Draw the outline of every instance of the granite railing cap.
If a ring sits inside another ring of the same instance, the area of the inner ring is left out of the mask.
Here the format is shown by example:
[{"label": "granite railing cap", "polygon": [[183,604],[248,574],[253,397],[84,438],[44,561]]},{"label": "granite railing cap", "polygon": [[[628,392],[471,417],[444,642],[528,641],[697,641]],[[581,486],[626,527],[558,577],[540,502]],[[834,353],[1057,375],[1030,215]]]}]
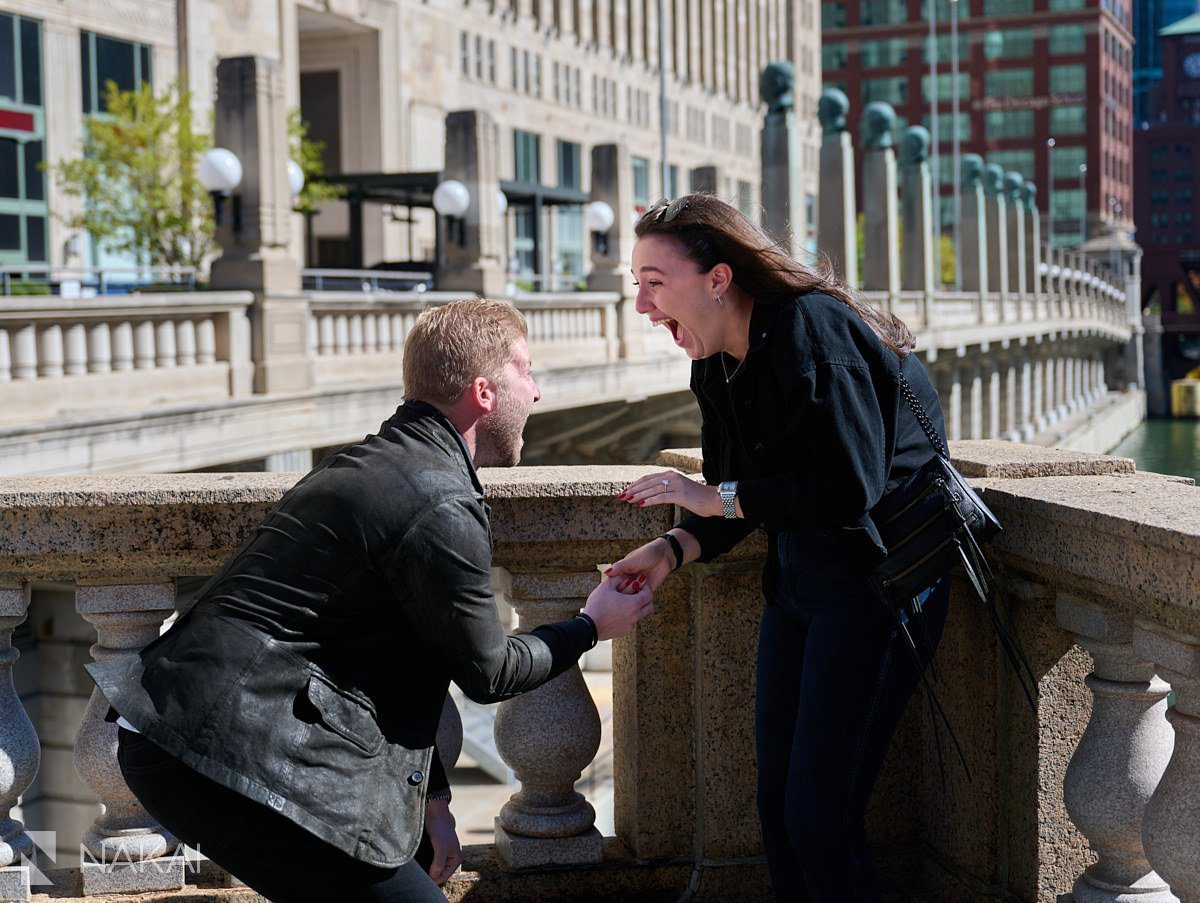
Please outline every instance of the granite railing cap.
[{"label": "granite railing cap", "polygon": [[1135,472],[1134,462],[1130,459],[996,440],[965,440],[949,442],[949,448],[954,465],[967,478],[990,478],[1023,479],[1059,476],[1094,476],[1110,474],[1126,474]]}]

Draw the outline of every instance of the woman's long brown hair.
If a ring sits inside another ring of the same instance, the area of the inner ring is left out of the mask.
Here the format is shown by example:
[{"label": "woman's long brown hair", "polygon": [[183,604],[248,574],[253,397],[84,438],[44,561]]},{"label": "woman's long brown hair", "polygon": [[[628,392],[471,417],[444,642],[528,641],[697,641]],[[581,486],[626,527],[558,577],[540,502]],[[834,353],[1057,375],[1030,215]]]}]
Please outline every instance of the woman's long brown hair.
[{"label": "woman's long brown hair", "polygon": [[709,194],[689,194],[669,203],[661,202],[652,207],[640,218],[635,227],[635,236],[660,235],[674,239],[683,254],[705,272],[722,262],[730,266],[734,283],[759,303],[782,303],[806,293],[820,292],[840,300],[865,322],[884,344],[902,357],[913,350],[916,341],[908,327],[894,315],[880,311],[860,297],[836,276],[827,261],[823,260],[813,267],[805,266],[790,256],[787,251],[733,206]]}]

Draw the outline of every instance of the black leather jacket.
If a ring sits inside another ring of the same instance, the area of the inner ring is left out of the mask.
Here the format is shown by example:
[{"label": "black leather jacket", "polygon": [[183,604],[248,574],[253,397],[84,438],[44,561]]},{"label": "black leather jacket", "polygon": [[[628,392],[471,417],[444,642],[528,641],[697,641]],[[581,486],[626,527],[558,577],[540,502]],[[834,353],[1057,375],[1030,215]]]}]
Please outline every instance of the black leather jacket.
[{"label": "black leather jacket", "polygon": [[491,546],[488,508],[467,448],[457,430],[434,407],[409,401],[374,435],[333,455],[295,486],[205,588],[196,606],[138,656],[91,664],[87,669],[113,707],[149,739],[211,779],[272,808],[356,859],[388,868],[410,860],[421,837],[425,793],[446,783],[432,746],[450,679],[476,702],[497,702],[540,685],[568,668],[590,644],[591,630],[581,619],[549,625],[519,636],[506,636],[496,614],[490,583]]}]

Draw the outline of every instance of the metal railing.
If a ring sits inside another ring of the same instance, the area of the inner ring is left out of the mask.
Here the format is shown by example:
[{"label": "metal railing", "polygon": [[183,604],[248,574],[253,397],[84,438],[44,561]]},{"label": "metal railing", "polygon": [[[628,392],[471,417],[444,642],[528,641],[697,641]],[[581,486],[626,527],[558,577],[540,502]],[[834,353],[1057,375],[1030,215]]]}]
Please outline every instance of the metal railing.
[{"label": "metal railing", "polygon": [[59,295],[65,297],[85,297],[97,295],[123,294],[160,287],[169,291],[196,291],[197,268],[188,266],[103,267],[64,267],[44,265],[13,265],[0,267],[0,294],[5,296],[22,295]]},{"label": "metal railing", "polygon": [[303,289],[315,291],[409,292],[425,292],[435,289],[434,273],[427,271],[398,271],[378,270],[320,269],[306,268],[301,271]]}]

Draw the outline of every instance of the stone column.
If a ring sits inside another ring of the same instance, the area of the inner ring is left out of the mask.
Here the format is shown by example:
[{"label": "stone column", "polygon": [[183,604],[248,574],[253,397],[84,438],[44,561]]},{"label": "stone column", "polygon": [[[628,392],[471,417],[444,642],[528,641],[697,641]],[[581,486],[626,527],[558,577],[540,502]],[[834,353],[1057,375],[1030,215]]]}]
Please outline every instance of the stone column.
[{"label": "stone column", "polygon": [[1007,249],[1008,253],[1007,282],[1010,293],[1018,298],[1016,313],[1016,320],[1024,319],[1023,307],[1026,293],[1026,237],[1025,233],[1026,213],[1021,199],[1025,181],[1018,172],[1008,172],[1004,179],[1004,191],[1007,208]]},{"label": "stone column", "polygon": [[[597,863],[602,860],[602,838],[594,826],[595,812],[590,803],[573,788],[582,771],[593,760],[600,743],[600,719],[577,664],[537,689],[501,703],[496,714],[495,737],[499,754],[512,769],[522,788],[504,805],[495,821],[496,850],[513,869]],[[512,574],[513,605],[519,616],[522,631],[573,616],[598,581],[595,573],[572,574]]]},{"label": "stone column", "polygon": [[[96,688],[86,708],[75,741],[75,765],[81,779],[102,801],[106,809],[81,840],[87,855],[81,868],[84,895],[142,892],[183,888],[184,881],[184,858],[174,854],[180,843],[149,816],[128,787],[117,763],[117,725],[104,720],[110,704]],[[174,611],[174,587],[173,583],[136,585],[79,585],[76,596],[76,610],[97,628],[97,641],[90,650],[97,662],[135,655],[158,636],[162,622]]]},{"label": "stone column", "polygon": [[613,224],[601,241],[591,240],[591,257],[592,269],[587,278],[589,291],[617,292],[621,296],[618,329],[621,358],[639,358],[642,353],[642,319],[635,309],[636,288],[631,270],[631,258],[634,241],[632,167],[628,147],[623,144],[594,145],[591,154],[591,179],[590,200],[606,202],[614,212]]},{"label": "stone column", "polygon": [[1011,353],[1005,348],[996,357],[996,366],[993,378],[995,383],[996,413],[995,428],[990,438],[1000,438],[1011,439],[1016,431],[1018,404],[1016,396],[1017,390],[1017,372],[1016,363]]},{"label": "stone column", "polygon": [[849,101],[844,93],[836,89],[829,89],[821,95],[818,112],[824,133],[820,153],[819,169],[818,248],[828,256],[837,274],[852,287],[858,286],[856,231],[855,171],[851,138],[846,129],[846,116],[849,110]]},{"label": "stone column", "polygon": [[1004,319],[1004,301],[1009,293],[1008,258],[1007,208],[1008,204],[1004,183],[1004,170],[997,164],[990,164],[985,168],[984,183],[986,194],[989,287],[1001,295],[1000,319]]},{"label": "stone column", "polygon": [[[1094,671],[1085,679],[1094,696],[1092,714],[1064,779],[1064,799],[1069,816],[1100,858],[1076,880],[1072,892],[1075,903],[1116,903],[1136,898],[1141,903],[1175,903],[1176,897],[1147,861],[1142,842],[1143,817],[1171,757],[1173,742],[1171,727],[1166,718],[1169,685],[1157,677],[1143,650],[1133,645],[1133,620],[1060,592],[1057,603],[1057,619],[1093,657]],[[1195,853],[1200,835],[1194,833],[1188,850],[1192,873],[1199,875]],[[1179,798],[1189,799],[1196,813],[1190,782]]]},{"label": "stone column", "polygon": [[1058,420],[1064,419],[1072,412],[1069,405],[1069,397],[1068,390],[1069,384],[1068,375],[1068,355],[1065,351],[1061,351],[1055,362],[1055,379],[1054,384],[1055,408]]},{"label": "stone column", "polygon": [[988,239],[987,212],[982,181],[984,167],[983,158],[976,154],[964,154],[962,158],[961,198],[962,218],[960,244],[962,283],[965,291],[986,295],[989,290]]},{"label": "stone column", "polygon": [[1173,894],[1185,903],[1200,900],[1200,809],[1197,790],[1200,773],[1200,645],[1194,637],[1175,635],[1139,624],[1133,631],[1133,647],[1137,656],[1156,662],[1158,673],[1168,680],[1176,695],[1175,706],[1165,714],[1174,729],[1174,747],[1168,765],[1146,807],[1141,837],[1148,861],[1169,885]]},{"label": "stone column", "polygon": [[1031,421],[1034,433],[1044,430],[1047,425],[1045,401],[1046,369],[1047,360],[1039,347],[1034,353],[1030,387],[1031,405],[1030,409]]},{"label": "stone column", "polygon": [[983,359],[987,352],[981,347],[972,357],[971,361],[965,368],[970,381],[967,390],[969,394],[969,427],[968,438],[975,439],[989,438],[985,435],[986,420],[990,413],[985,410],[987,402],[987,394],[985,390],[985,379]]},{"label": "stone column", "polygon": [[[471,201],[463,218],[462,243],[444,238],[443,243],[444,265],[438,274],[438,289],[470,291],[483,296],[499,296],[505,292],[505,268],[503,260],[503,224],[499,209],[498,128],[490,114],[481,110],[463,110],[449,113],[446,118],[444,179],[461,181],[468,189]],[[615,207],[613,212],[620,216],[622,212]]]},{"label": "stone column", "polygon": [[891,130],[896,118],[895,110],[888,103],[869,103],[864,111],[861,126],[863,153],[863,185],[865,197],[870,199],[864,210],[864,262],[863,285],[865,290],[887,291],[891,308],[900,288],[899,251],[899,227],[895,153],[892,143]]},{"label": "stone column", "polygon": [[[761,148],[763,227],[768,233],[786,246],[793,257],[799,258],[804,242],[804,193],[802,181],[802,135],[794,108],[794,67],[790,61],[774,61],[763,69],[759,85],[761,98],[768,108],[761,134]],[[850,209],[853,210],[853,166],[846,170],[850,183]],[[855,237],[852,230],[850,240]]]},{"label": "stone column", "polygon": [[[903,245],[902,252],[901,285],[903,289],[925,292],[927,312],[936,286],[933,253],[934,236],[931,194],[931,177],[928,159],[931,139],[928,130],[921,126],[911,126],[906,130],[901,156]],[[928,312],[925,325],[929,325]]]},{"label": "stone column", "polygon": [[1040,294],[1041,278],[1040,272],[1042,262],[1040,224],[1040,215],[1036,202],[1036,185],[1028,180],[1024,185],[1021,197],[1026,219],[1025,224],[1026,292],[1033,300],[1034,311]]},{"label": "stone column", "polygon": [[1027,353],[1021,355],[1015,369],[1016,377],[1016,398],[1018,407],[1015,419],[1015,428],[1014,441],[1027,442],[1031,441],[1035,432],[1034,422],[1035,418],[1032,404],[1034,396],[1034,366]]},{"label": "stone column", "polygon": [[22,864],[24,858],[36,863],[36,847],[21,822],[12,817],[12,811],[21,795],[28,790],[38,771],[40,760],[40,745],[36,731],[17,694],[12,680],[12,666],[20,654],[12,645],[12,631],[26,619],[29,598],[23,588],[0,586],[0,900],[27,900],[30,896],[30,876],[28,866]]},{"label": "stone column", "polygon": [[947,438],[951,440],[963,439],[962,420],[963,393],[960,376],[960,369],[958,359],[952,356],[937,365],[934,374],[935,383],[943,409]]}]

